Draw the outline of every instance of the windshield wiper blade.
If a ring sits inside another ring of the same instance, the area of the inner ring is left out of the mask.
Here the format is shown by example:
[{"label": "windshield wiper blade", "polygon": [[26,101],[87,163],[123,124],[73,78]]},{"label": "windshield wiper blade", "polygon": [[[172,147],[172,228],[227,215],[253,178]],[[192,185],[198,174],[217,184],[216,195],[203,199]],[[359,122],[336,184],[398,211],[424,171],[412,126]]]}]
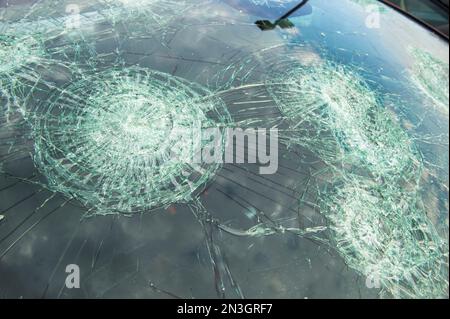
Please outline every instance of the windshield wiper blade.
[{"label": "windshield wiper blade", "polygon": [[294,24],[290,21],[289,21],[288,17],[298,10],[302,8],[309,0],[303,0],[303,1],[290,10],[278,19],[273,23],[271,21],[267,20],[259,20],[254,23],[263,31],[273,30],[276,26],[280,26],[282,28],[290,28],[294,26]]}]

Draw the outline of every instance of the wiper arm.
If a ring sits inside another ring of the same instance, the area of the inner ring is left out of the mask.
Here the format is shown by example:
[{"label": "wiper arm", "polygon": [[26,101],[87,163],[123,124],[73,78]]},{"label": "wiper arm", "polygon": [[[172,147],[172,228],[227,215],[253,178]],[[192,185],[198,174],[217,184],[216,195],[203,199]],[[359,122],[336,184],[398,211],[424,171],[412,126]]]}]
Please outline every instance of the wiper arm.
[{"label": "wiper arm", "polygon": [[282,28],[290,28],[294,26],[294,24],[290,21],[287,18],[295,12],[304,6],[309,0],[303,0],[303,1],[290,10],[285,14],[278,19],[273,23],[271,21],[267,20],[259,20],[254,23],[263,31],[273,30],[276,26],[280,26]]}]

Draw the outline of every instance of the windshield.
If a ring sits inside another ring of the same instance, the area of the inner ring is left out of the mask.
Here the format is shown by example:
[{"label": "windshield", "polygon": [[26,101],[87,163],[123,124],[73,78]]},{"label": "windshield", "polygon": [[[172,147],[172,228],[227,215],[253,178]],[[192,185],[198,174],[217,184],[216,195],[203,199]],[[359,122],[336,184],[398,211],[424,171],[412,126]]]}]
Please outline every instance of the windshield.
[{"label": "windshield", "polygon": [[[13,298],[428,298],[448,298],[449,76],[449,43],[382,3],[370,0],[311,0],[282,20],[278,19],[301,1],[242,0],[172,1],[148,0],[15,0],[0,3],[0,297]],[[80,269],[79,289],[71,289],[66,280],[70,269]]]}]

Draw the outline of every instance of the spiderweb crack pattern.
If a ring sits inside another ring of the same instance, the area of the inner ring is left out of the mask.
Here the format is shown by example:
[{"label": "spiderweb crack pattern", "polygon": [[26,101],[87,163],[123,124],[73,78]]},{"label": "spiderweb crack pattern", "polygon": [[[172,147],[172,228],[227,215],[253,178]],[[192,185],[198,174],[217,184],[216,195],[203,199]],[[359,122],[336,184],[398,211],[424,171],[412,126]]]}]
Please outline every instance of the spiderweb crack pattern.
[{"label": "spiderweb crack pattern", "polygon": [[46,54],[43,44],[36,38],[27,34],[15,34],[5,33],[0,36],[0,90],[2,97],[6,102],[5,113],[8,114],[12,112],[14,107],[19,105],[18,96],[16,88],[23,89],[22,82],[26,79],[33,76],[24,69],[29,65],[42,63]]},{"label": "spiderweb crack pattern", "polygon": [[383,106],[384,102],[363,81],[359,76],[341,65],[335,65],[329,63],[319,66],[295,68],[283,75],[283,79],[275,79],[268,82],[269,91],[280,108],[281,112],[292,124],[289,130],[292,137],[288,142],[302,145],[313,151],[324,161],[330,164],[344,163],[348,165],[364,166],[366,170],[376,178],[382,177],[390,179],[414,175],[418,162],[414,156],[415,152],[413,144],[406,133],[402,130],[394,116]]},{"label": "spiderweb crack pattern", "polygon": [[208,141],[194,142],[192,134],[194,129],[223,127],[230,121],[224,103],[199,86],[170,75],[136,67],[126,69],[108,70],[81,78],[52,96],[48,102],[38,107],[36,120],[32,130],[35,140],[35,164],[42,172],[53,190],[74,197],[90,208],[95,208],[94,214],[129,213],[144,211],[179,202],[186,202],[192,199],[193,194],[213,177],[220,164],[207,165],[183,160],[184,152],[191,150],[197,154]]},{"label": "spiderweb crack pattern", "polygon": [[356,269],[369,278],[375,279],[383,286],[385,295],[397,298],[441,298],[446,296],[448,284],[448,247],[439,236],[428,218],[425,210],[417,195],[414,191],[402,190],[396,185],[375,183],[360,176],[346,176],[340,181],[335,184],[333,190],[327,192],[321,199],[322,210],[328,217],[333,235],[333,240],[338,250],[350,267]]}]

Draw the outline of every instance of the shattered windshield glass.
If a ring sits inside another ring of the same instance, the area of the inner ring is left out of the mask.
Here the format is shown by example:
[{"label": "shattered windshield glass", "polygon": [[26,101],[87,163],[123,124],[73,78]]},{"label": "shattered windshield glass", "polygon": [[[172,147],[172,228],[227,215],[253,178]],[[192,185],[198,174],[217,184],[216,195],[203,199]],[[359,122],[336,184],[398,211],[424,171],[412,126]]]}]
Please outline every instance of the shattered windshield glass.
[{"label": "shattered windshield glass", "polygon": [[[448,298],[449,172],[449,43],[376,0],[307,0],[287,17],[282,16],[302,1],[284,0],[13,0],[0,3],[0,298]],[[78,290],[66,282],[70,269],[79,269]]]}]

